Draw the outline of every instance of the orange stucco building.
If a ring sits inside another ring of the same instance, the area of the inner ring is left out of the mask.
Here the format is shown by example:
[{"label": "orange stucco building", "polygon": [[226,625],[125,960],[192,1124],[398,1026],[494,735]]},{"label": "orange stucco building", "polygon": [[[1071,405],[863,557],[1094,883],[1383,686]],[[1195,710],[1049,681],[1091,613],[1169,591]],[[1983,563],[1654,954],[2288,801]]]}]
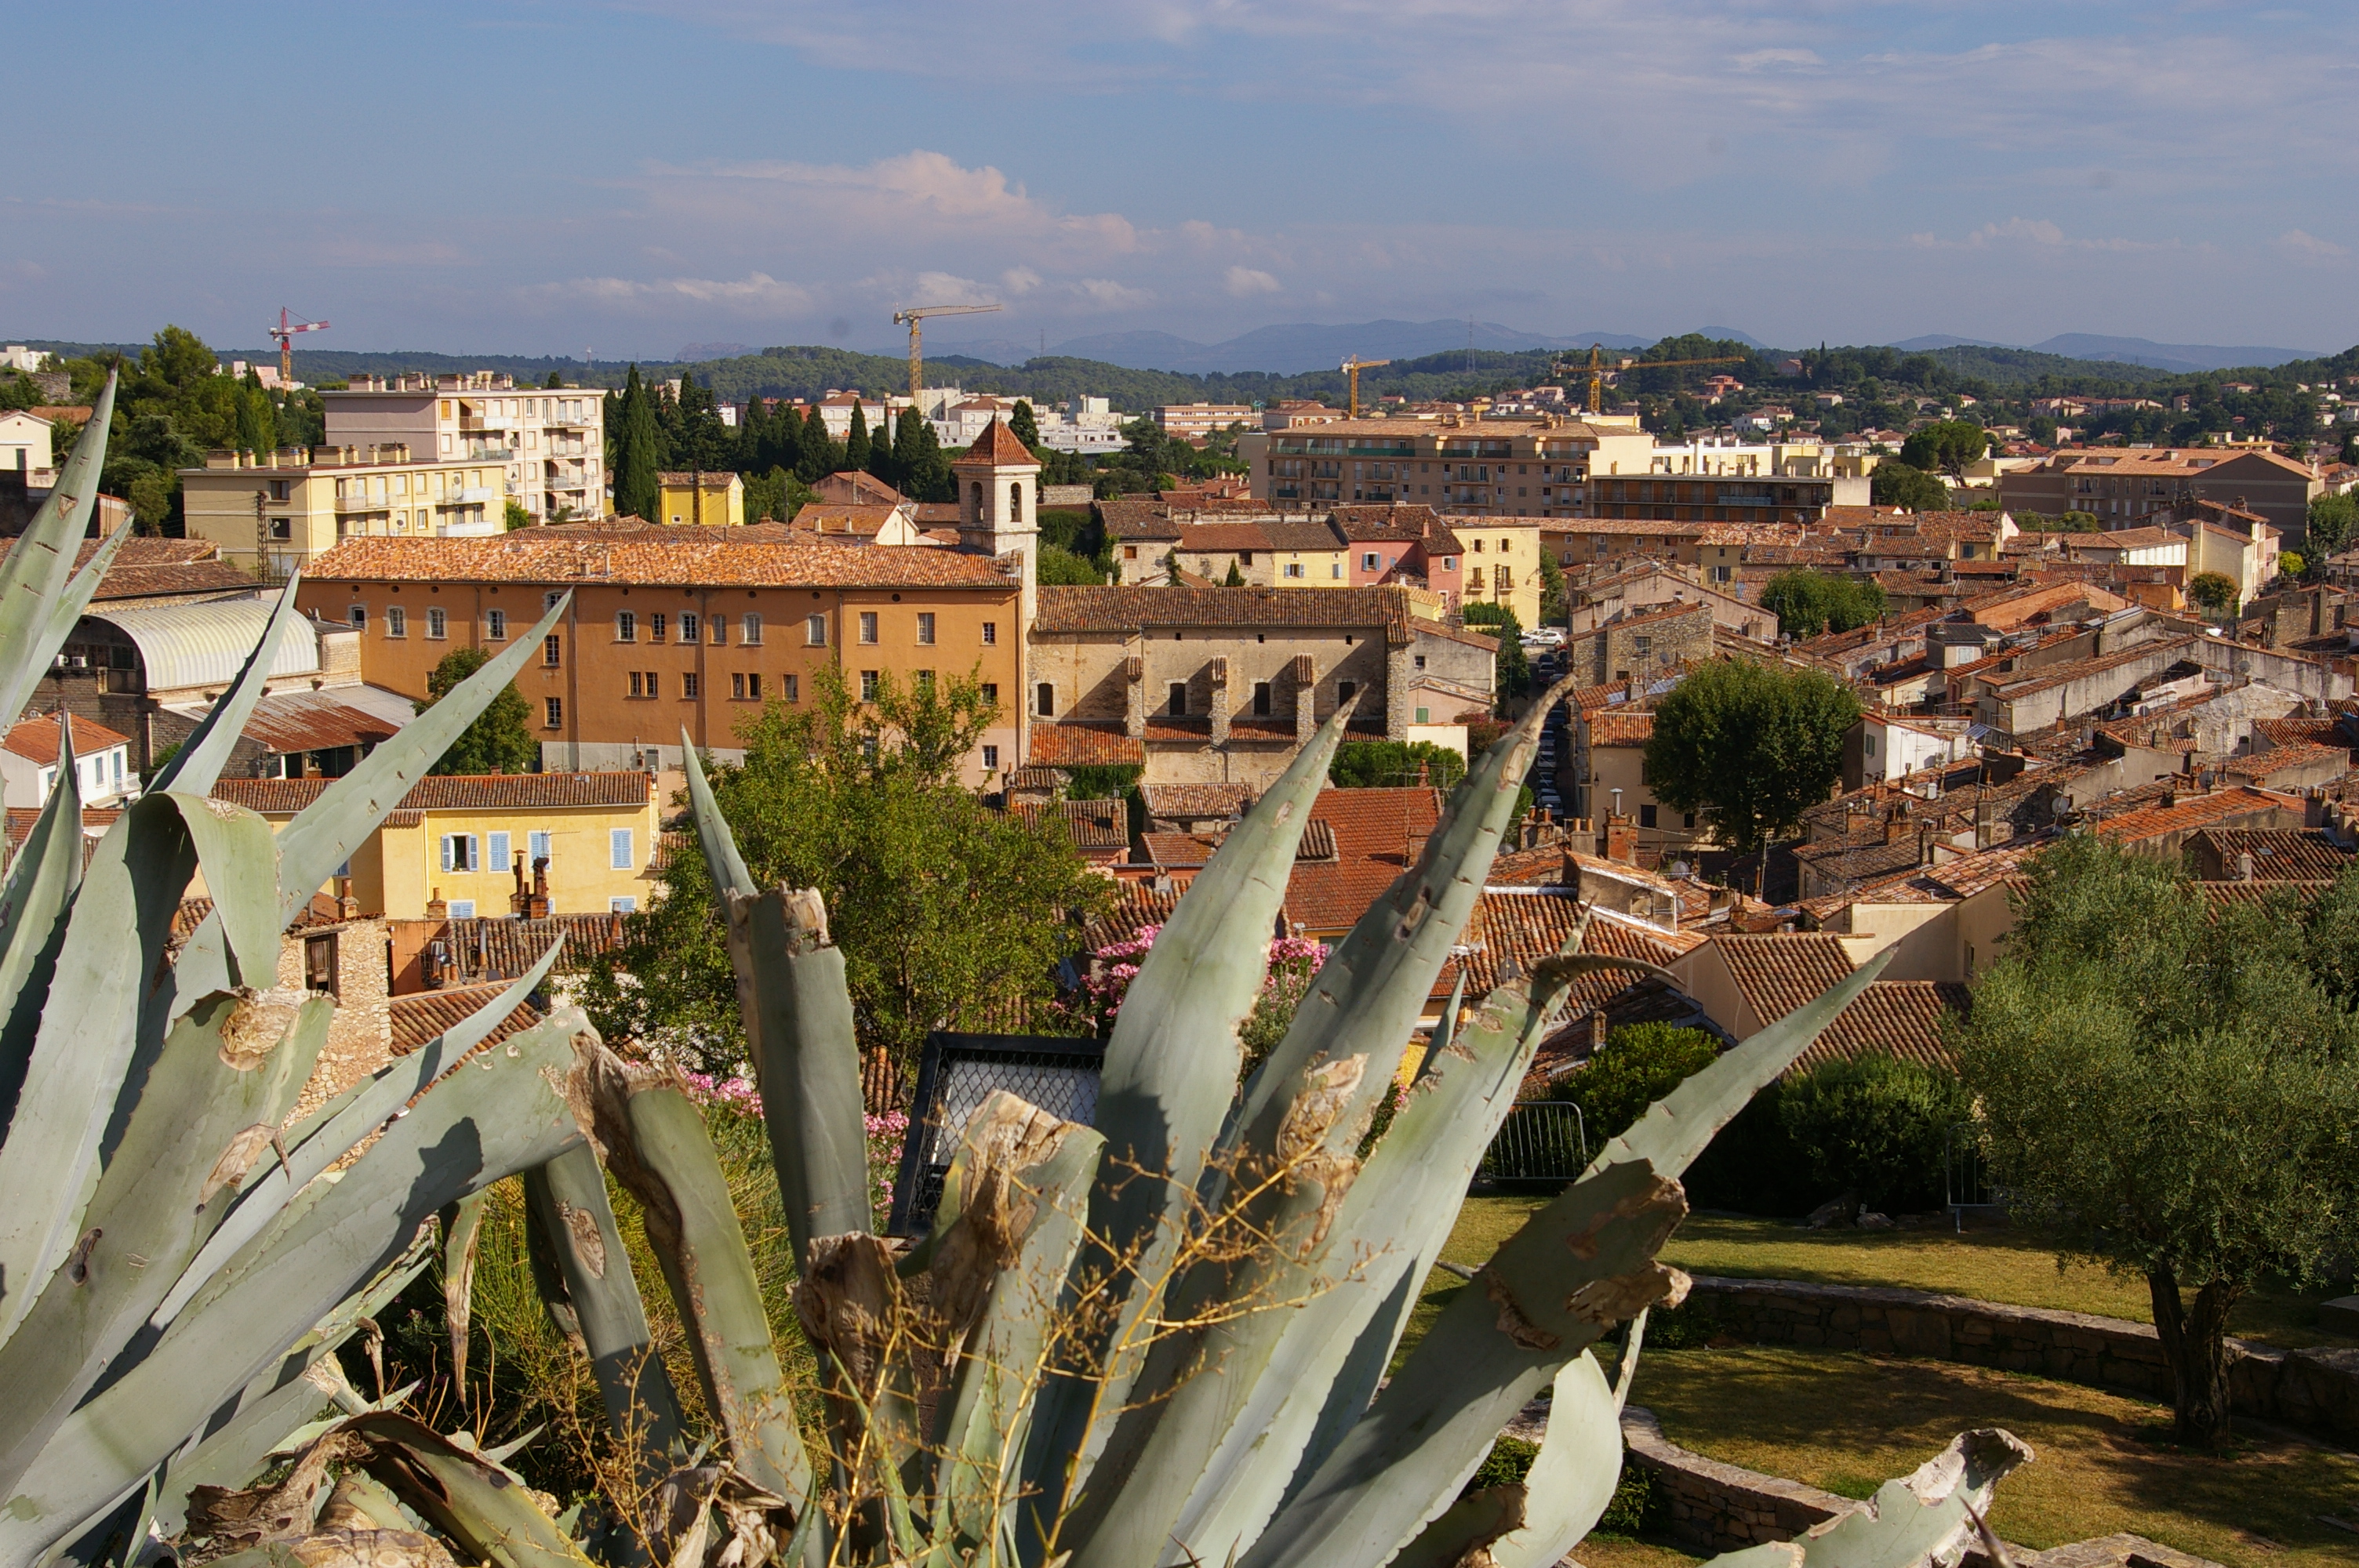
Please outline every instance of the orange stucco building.
[{"label": "orange stucco building", "polygon": [[669,538],[652,532],[616,537],[529,528],[492,538],[371,538],[345,543],[317,559],[299,592],[299,604],[320,621],[359,626],[364,679],[414,697],[426,696],[429,673],[452,650],[471,646],[496,653],[530,631],[560,593],[573,593],[564,618],[516,677],[548,771],[679,767],[681,730],[724,762],[741,757],[736,727],[769,701],[807,702],[820,669],[837,664],[856,690],[887,676],[898,683],[973,676],[997,699],[1000,717],[968,758],[967,782],[984,785],[1023,758],[1024,627],[1020,563],[940,546],[871,546]]}]

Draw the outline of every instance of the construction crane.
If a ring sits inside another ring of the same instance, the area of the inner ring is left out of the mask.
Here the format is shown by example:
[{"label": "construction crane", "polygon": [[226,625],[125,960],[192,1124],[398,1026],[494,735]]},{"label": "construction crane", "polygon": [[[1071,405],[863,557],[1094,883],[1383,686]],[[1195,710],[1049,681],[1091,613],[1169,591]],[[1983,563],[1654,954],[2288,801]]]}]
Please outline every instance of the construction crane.
[{"label": "construction crane", "polygon": [[997,312],[1003,308],[999,303],[968,305],[945,305],[913,307],[896,310],[892,319],[896,325],[907,324],[908,330],[909,392],[913,408],[919,404],[922,384],[922,361],[920,341],[921,321],[926,317]]},{"label": "construction crane", "polygon": [[1369,361],[1353,356],[1343,360],[1339,367],[1348,374],[1348,416],[1356,420],[1358,414],[1358,376],[1363,369],[1381,367],[1394,362],[1387,359]]},{"label": "construction crane", "polygon": [[[1602,362],[1602,344],[1592,344],[1587,362],[1559,362],[1552,366],[1552,373],[1561,376],[1569,373],[1577,374],[1585,370],[1589,380],[1587,411],[1593,414],[1602,412],[1603,376],[1606,368]],[[1616,372],[1747,362],[1748,356],[1722,356],[1716,357],[1658,361],[1621,358],[1612,368]]]},{"label": "construction crane", "polygon": [[292,388],[292,338],[297,334],[326,330],[331,326],[328,321],[304,322],[294,321],[288,308],[282,307],[279,322],[267,330],[270,335],[279,345],[281,390]]}]

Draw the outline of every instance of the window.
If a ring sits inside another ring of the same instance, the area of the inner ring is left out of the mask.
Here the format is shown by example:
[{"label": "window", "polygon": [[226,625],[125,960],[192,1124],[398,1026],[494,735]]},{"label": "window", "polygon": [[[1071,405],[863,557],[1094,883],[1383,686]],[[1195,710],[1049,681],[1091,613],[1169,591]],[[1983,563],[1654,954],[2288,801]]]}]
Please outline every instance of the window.
[{"label": "window", "polygon": [[1688,829],[1693,829],[1697,825],[1697,814],[1692,812],[1683,813],[1683,827]]},{"label": "window", "polygon": [[478,838],[473,834],[445,834],[440,837],[440,869],[446,871],[471,871],[480,869]]},{"label": "window", "polygon": [[1136,546],[1125,546],[1124,551],[1124,559],[1135,560],[1138,558],[1138,551]]},{"label": "window", "polygon": [[1467,585],[1471,590],[1479,591],[1483,590],[1484,575],[1483,568],[1471,568],[1467,575]]},{"label": "window", "polygon": [[859,612],[858,622],[858,640],[863,644],[875,644],[878,643],[878,614],[873,611]]},{"label": "window", "polygon": [[543,608],[544,613],[556,608],[564,597],[563,590],[553,590],[543,593]]},{"label": "window", "polygon": [[666,641],[667,617],[661,613],[653,613],[648,616],[648,635],[650,643],[660,643]]},{"label": "window", "polygon": [[561,664],[561,642],[559,634],[551,633],[544,637],[543,653],[543,663],[545,667],[559,667]]},{"label": "window", "polygon": [[737,672],[731,675],[732,691],[732,699],[736,700],[745,700],[747,695],[745,675],[742,672]]},{"label": "window", "polygon": [[506,611],[500,609],[492,609],[486,612],[486,639],[493,641],[506,640],[507,634]]},{"label": "window", "polygon": [[995,645],[996,642],[996,622],[984,622],[981,626],[981,642],[985,645]]},{"label": "window", "polygon": [[999,698],[998,684],[995,682],[981,683],[979,689],[983,700],[995,710]]},{"label": "window", "polygon": [[487,867],[498,871],[508,871],[512,865],[511,853],[511,835],[507,832],[490,832],[486,836]]},{"label": "window", "polygon": [[644,672],[632,671],[627,674],[627,694],[630,698],[640,698],[649,695],[647,689]]},{"label": "window", "polygon": [[919,612],[917,616],[917,643],[921,645],[930,645],[936,643],[936,616],[934,612]]},{"label": "window", "polygon": [[551,730],[562,729],[563,713],[562,699],[552,697],[544,699],[545,712],[545,727]]},{"label": "window", "polygon": [[[811,614],[806,618],[806,646],[821,647],[827,645],[827,629],[826,619],[823,614]],[[684,638],[688,635],[684,630]]]},{"label": "window", "polygon": [[1169,682],[1167,699],[1167,714],[1170,716],[1184,716],[1187,711],[1187,686],[1185,682]]},{"label": "window", "polygon": [[1383,558],[1375,552],[1363,553],[1362,567],[1364,570],[1372,571],[1380,569]]},{"label": "window", "polygon": [[741,642],[746,645],[759,645],[763,639],[763,618],[759,613],[747,612],[741,617]]},{"label": "window", "polygon": [[914,672],[914,687],[918,692],[930,694],[934,687],[935,672],[930,669],[921,669]]},{"label": "window", "polygon": [[365,630],[367,623],[367,610],[365,605],[356,604],[350,607],[348,611],[348,623],[355,629]]},{"label": "window", "polygon": [[1341,579],[1343,574],[1343,563],[1338,560],[1331,563],[1331,579]]},{"label": "window", "polygon": [[685,672],[680,676],[681,692],[682,698],[694,699],[701,696],[701,678],[697,672]]},{"label": "window", "polygon": [[1413,655],[1413,666],[1415,670],[1423,671],[1426,667],[1426,655]]},{"label": "window", "polygon": [[982,747],[982,764],[987,770],[996,770],[998,766],[999,749],[996,745],[986,744]]},{"label": "window", "polygon": [[862,670],[860,674],[860,697],[864,703],[876,700],[879,688],[879,672],[873,670]]},{"label": "window", "polygon": [[333,933],[306,937],[304,943],[304,982],[306,989],[340,997],[337,975],[338,936]]},{"label": "window", "polygon": [[449,916],[453,919],[472,919],[475,917],[477,903],[473,900],[454,900],[448,903]]},{"label": "window", "polygon": [[615,621],[615,641],[622,643],[633,643],[636,641],[636,618],[634,612],[627,611],[616,612]]},{"label": "window", "polygon": [[725,615],[715,615],[709,620],[712,644],[717,646],[726,645],[727,619]]},{"label": "window", "polygon": [[1263,681],[1254,683],[1252,702],[1254,715],[1263,717],[1270,716],[1272,710],[1272,698],[1270,683]]},{"label": "window", "polygon": [[635,867],[634,830],[627,828],[610,829],[610,869],[626,871]]},{"label": "window", "polygon": [[445,609],[435,607],[427,611],[427,635],[429,639],[442,640],[447,637],[448,618]]},{"label": "window", "polygon": [[1654,828],[1658,827],[1658,806],[1651,804],[1641,804],[1638,809],[1639,826],[1644,828]]},{"label": "window", "polygon": [[700,639],[701,632],[699,617],[695,612],[683,612],[679,618],[679,640],[684,644],[693,644]]},{"label": "window", "polygon": [[1357,685],[1355,681],[1343,680],[1338,683],[1338,702],[1349,702],[1356,696]]},{"label": "window", "polygon": [[1038,717],[1052,717],[1054,712],[1054,689],[1052,682],[1040,682],[1036,687],[1036,712]]},{"label": "window", "polygon": [[749,700],[761,700],[763,694],[763,676],[759,672],[747,674],[746,680],[747,694]]},{"label": "window", "polygon": [[1305,574],[1303,564],[1299,562],[1288,562],[1284,565],[1284,577],[1290,579],[1301,579]]},{"label": "window", "polygon": [[552,860],[553,850],[553,833],[549,830],[533,830],[527,833],[527,853],[534,865]]},{"label": "window", "polygon": [[1476,538],[1472,541],[1472,553],[1484,553],[1484,546],[1483,542],[1480,538]]},{"label": "window", "polygon": [[401,607],[396,606],[388,608],[386,617],[386,633],[388,638],[405,638],[407,633],[407,622],[406,611]]},{"label": "window", "polygon": [[1429,708],[1420,705],[1414,709],[1414,722],[1420,725],[1430,724],[1430,720]]},{"label": "window", "polygon": [[799,676],[796,673],[788,673],[781,676],[781,697],[788,703],[796,703],[799,701]]},{"label": "window", "polygon": [[636,913],[636,897],[627,895],[620,895],[610,898],[610,914],[628,914]]}]

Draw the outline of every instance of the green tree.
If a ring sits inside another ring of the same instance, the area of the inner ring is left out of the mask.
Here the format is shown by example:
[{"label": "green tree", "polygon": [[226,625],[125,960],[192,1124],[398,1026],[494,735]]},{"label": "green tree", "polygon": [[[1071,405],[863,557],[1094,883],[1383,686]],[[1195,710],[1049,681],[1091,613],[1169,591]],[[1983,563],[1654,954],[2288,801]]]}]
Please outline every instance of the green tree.
[{"label": "green tree", "polygon": [[544,389],[562,389],[565,384],[560,372],[551,369],[547,374],[542,384]]},{"label": "green tree", "polygon": [[2305,542],[2311,557],[2321,558],[2345,549],[2359,528],[2359,499],[2346,493],[2321,495],[2311,501],[2308,508]]},{"label": "green tree", "polygon": [[1016,404],[1008,423],[1009,431],[1029,449],[1040,446],[1040,437],[1033,406],[1028,400],[1018,399]]},{"label": "green tree", "polygon": [[1501,703],[1527,695],[1532,686],[1529,664],[1522,645],[1520,622],[1511,608],[1503,604],[1471,602],[1461,607],[1464,623],[1499,640],[1495,664],[1495,694]]},{"label": "green tree", "polygon": [[1787,1084],[1779,1099],[1780,1119],[1821,1192],[1848,1191],[1864,1208],[1892,1213],[1932,1208],[1943,1200],[1943,1160],[1951,1128],[1967,1119],[1971,1108],[1955,1075],[1882,1054],[1828,1063]]},{"label": "green tree", "polygon": [[850,467],[847,449],[834,442],[828,431],[821,409],[815,405],[808,409],[797,435],[797,455],[795,469],[798,478],[806,485],[814,485],[827,475]]},{"label": "green tree", "polygon": [[870,469],[873,458],[872,444],[863,406],[855,402],[853,411],[848,436],[842,451],[842,468],[850,471],[865,471]]},{"label": "green tree", "polygon": [[2194,603],[2218,616],[2225,617],[2234,611],[2239,600],[2238,586],[2234,579],[2217,571],[2205,571],[2197,574],[2187,585],[2187,595]]},{"label": "green tree", "polygon": [[893,453],[895,475],[893,481],[910,499],[923,503],[944,503],[957,500],[956,486],[948,458],[941,449],[932,421],[905,409],[895,423]]},{"label": "green tree", "polygon": [[1781,631],[1798,639],[1816,636],[1825,632],[1847,632],[1873,622],[1884,614],[1887,596],[1881,585],[1841,575],[1794,568],[1777,574],[1762,589],[1759,603],[1778,616]]},{"label": "green tree", "polygon": [[1539,553],[1540,601],[1539,622],[1543,625],[1566,624],[1569,612],[1569,600],[1565,577],[1551,550],[1544,546]]},{"label": "green tree", "polygon": [[1629,1129],[1649,1106],[1718,1057],[1718,1042],[1704,1031],[1650,1022],[1612,1029],[1605,1044],[1579,1070],[1559,1085],[1559,1097],[1581,1107],[1583,1128],[1592,1152]]},{"label": "green tree", "polygon": [[2257,903],[2209,903],[2176,865],[2075,835],[2034,860],[2006,956],[1979,980],[1967,1020],[1952,1029],[1965,1086],[1976,1100],[1987,1164],[2019,1222],[2035,1225],[2059,1254],[2147,1279],[2161,1349],[2172,1370],[2174,1411],[2181,1441],[2217,1445],[2231,1430],[2225,1328],[2231,1310],[2267,1274],[2306,1285],[2347,1264],[2354,1216],[2359,1213],[2359,1022],[2349,1009],[2348,979],[2359,968],[2359,879],[2347,870],[2307,912],[2288,893]]},{"label": "green tree", "polygon": [[1644,759],[1652,789],[1658,800],[1677,810],[1701,812],[1716,838],[1740,855],[1750,854],[1799,826],[1802,811],[1826,798],[1840,774],[1843,738],[1861,715],[1859,699],[1848,686],[1820,672],[1734,658],[1707,663],[1684,678],[1658,705]]},{"label": "green tree", "polygon": [[1897,506],[1912,512],[1942,511],[1949,506],[1949,491],[1940,479],[1906,462],[1888,459],[1877,464],[1871,476],[1871,500],[1875,505]]},{"label": "green tree", "polygon": [[258,453],[271,452],[278,446],[276,407],[255,373],[250,367],[239,388],[236,402],[236,447]]},{"label": "green tree", "polygon": [[1040,549],[1036,566],[1037,580],[1043,585],[1094,586],[1103,584],[1106,579],[1101,571],[1091,560],[1055,545],[1043,545]]},{"label": "green tree", "polygon": [[505,526],[507,531],[514,531],[532,525],[533,520],[528,511],[516,500],[510,498],[504,503],[503,513]]},{"label": "green tree", "polygon": [[[713,768],[713,789],[756,882],[817,888],[843,951],[859,1040],[907,1065],[931,1028],[984,1027],[1006,1006],[1050,1000],[1053,968],[1074,949],[1080,921],[1105,905],[1111,886],[1086,868],[1059,823],[992,811],[958,780],[966,757],[999,713],[973,676],[903,687],[886,676],[864,703],[832,665],[814,673],[802,705],[774,703],[739,726],[745,762]],[[745,1052],[734,979],[703,860],[691,842],[663,859],[664,895],[627,921],[623,951],[586,984],[585,1003],[607,1038],[668,1043],[714,1071],[742,1063]]]},{"label": "green tree", "polygon": [[1330,764],[1330,784],[1342,788],[1407,787],[1422,784],[1443,789],[1453,788],[1467,772],[1467,761],[1458,751],[1429,741],[1347,741],[1339,746]]},{"label": "green tree", "polygon": [[[534,771],[539,756],[538,742],[531,737],[529,705],[511,684],[464,730],[429,771],[437,774],[523,773]],[[422,713],[488,662],[489,656],[483,649],[459,648],[445,655],[429,676],[429,697],[413,705]]]},{"label": "green tree", "polygon": [[1236,561],[1232,558],[1223,579],[1223,587],[1242,587],[1247,584]]},{"label": "green tree", "polygon": [[661,508],[659,442],[653,398],[634,363],[629,369],[619,406],[619,419],[613,474],[615,509],[620,514],[657,522]]},{"label": "green tree", "polygon": [[2280,553],[2278,566],[2281,575],[2289,579],[2299,579],[2308,574],[2310,558],[2299,552],[2288,550]]},{"label": "green tree", "polygon": [[1902,445],[1900,461],[1925,472],[1945,472],[1956,478],[1967,465],[1981,459],[1989,448],[1989,436],[1982,426],[1966,420],[1940,420],[1911,432]]}]

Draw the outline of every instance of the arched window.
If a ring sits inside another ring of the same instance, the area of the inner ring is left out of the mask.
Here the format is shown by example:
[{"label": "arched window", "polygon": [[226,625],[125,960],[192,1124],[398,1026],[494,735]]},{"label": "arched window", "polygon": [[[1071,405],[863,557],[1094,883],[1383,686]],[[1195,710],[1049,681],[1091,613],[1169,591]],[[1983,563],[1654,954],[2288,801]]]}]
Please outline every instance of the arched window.
[{"label": "arched window", "polygon": [[1020,524],[1023,519],[1022,489],[1020,481],[1011,482],[1010,489],[1008,521],[1012,524]]},{"label": "arched window", "polygon": [[972,499],[974,520],[980,522],[984,520],[984,496],[983,485],[978,481],[972,485]]}]

